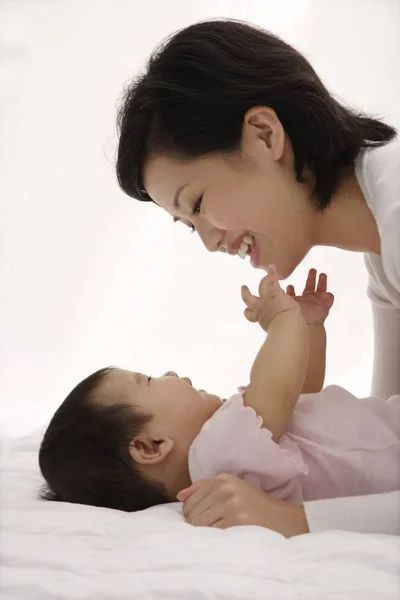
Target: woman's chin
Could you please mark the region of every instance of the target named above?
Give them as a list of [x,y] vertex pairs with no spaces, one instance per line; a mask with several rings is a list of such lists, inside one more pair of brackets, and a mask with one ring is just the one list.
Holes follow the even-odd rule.
[[280,281],[285,280],[290,277],[298,265],[287,265],[289,264],[284,265],[279,262],[265,261],[260,261],[260,265],[254,268],[263,269],[267,273],[269,265],[273,264],[277,271],[278,278]]

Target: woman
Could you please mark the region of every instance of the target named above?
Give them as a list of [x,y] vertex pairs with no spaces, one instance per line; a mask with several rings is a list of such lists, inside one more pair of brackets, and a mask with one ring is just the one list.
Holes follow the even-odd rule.
[[[128,88],[119,116],[120,135],[117,170],[120,185],[125,192],[138,200],[155,202],[182,223],[196,230],[208,250],[251,255],[252,267],[263,268],[274,262],[282,280],[290,275],[314,245],[328,245],[365,254],[370,278],[369,293],[374,310],[375,350],[373,393],[384,398],[400,391],[400,147],[393,127],[344,107],[330,95],[307,60],[299,52],[271,34],[239,22],[213,21],[193,25],[176,34],[151,57],[146,73]],[[180,494],[187,520],[196,525],[213,525],[217,520],[225,527],[240,524],[258,524],[289,536],[324,529],[343,529],[368,532],[400,533],[400,492],[373,496],[333,499],[296,505],[275,500],[235,477],[224,475],[209,481],[200,481]]]

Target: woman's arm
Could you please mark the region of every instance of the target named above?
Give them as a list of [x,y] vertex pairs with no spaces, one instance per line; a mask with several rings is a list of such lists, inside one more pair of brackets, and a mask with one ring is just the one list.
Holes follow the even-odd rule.
[[304,503],[305,512],[310,532],[329,530],[343,530],[364,533],[371,533],[400,535],[400,490],[387,493],[313,501]]
[[374,356],[372,386],[372,395],[384,398],[388,398],[393,395],[400,393],[400,309],[373,304],[372,308],[373,312],[374,338]]
[[372,388],[372,394],[382,398],[387,398],[400,392],[400,206],[399,201],[396,206],[388,213],[380,229],[381,241],[381,256],[365,255],[365,262],[369,276],[368,294],[372,304],[374,335],[374,358]]

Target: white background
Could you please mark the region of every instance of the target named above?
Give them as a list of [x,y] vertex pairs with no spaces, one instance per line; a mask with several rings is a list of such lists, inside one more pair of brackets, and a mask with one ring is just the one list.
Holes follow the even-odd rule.
[[[213,17],[231,17],[247,20],[274,31],[305,53],[329,87],[344,100],[400,125],[400,2],[396,0],[205,0],[201,2],[177,0],[47,0],[0,0],[0,201],[1,205],[0,264],[0,425],[10,435],[23,434],[47,420],[73,386],[92,371],[110,363],[156,375],[169,368],[192,378],[195,384],[227,397],[248,380],[249,369],[263,335],[242,317],[240,284],[257,285],[261,275],[236,257],[208,255],[197,240],[155,207],[128,199],[119,191],[114,174],[116,103],[124,84],[139,70],[155,45],[168,34],[197,20]],[[361,256],[319,247],[312,252],[293,277],[294,283],[302,283],[310,265],[327,271],[337,302],[328,323],[329,344],[327,381],[343,384],[358,395],[369,393],[373,345],[370,311],[365,292],[366,278]]]

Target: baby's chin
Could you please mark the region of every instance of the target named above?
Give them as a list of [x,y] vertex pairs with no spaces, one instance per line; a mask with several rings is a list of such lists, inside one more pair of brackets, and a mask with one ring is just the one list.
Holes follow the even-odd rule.
[[211,406],[215,407],[215,411],[216,410],[222,405],[223,401],[220,397],[214,394],[211,394],[201,389],[202,390],[198,390],[201,395]]

